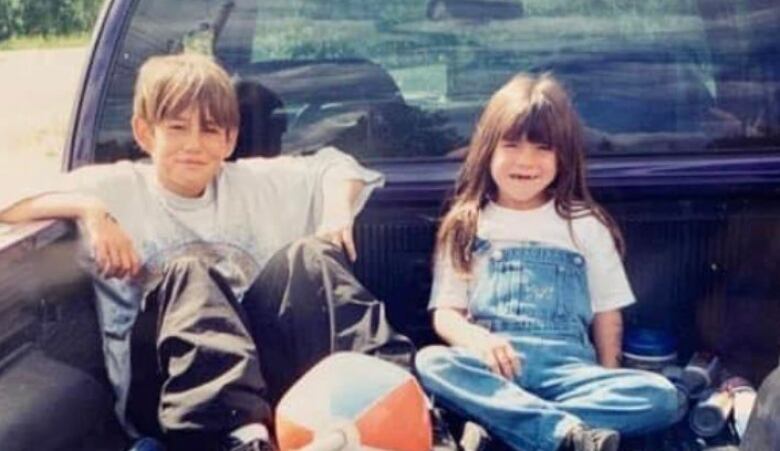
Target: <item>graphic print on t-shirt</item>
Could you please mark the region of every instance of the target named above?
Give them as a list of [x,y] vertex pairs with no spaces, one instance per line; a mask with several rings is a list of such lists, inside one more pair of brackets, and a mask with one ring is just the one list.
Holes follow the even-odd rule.
[[162,277],[165,266],[171,262],[189,259],[195,259],[207,267],[216,270],[228,283],[237,299],[240,299],[259,273],[260,266],[249,252],[233,244],[197,241],[193,241],[164,249],[151,252],[144,265],[144,284],[145,288],[153,287]]

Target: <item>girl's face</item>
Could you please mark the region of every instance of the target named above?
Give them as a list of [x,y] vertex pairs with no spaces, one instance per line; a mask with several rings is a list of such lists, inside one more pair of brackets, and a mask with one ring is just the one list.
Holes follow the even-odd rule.
[[490,169],[492,178],[497,187],[497,195],[495,201],[498,205],[509,208],[521,210],[533,209],[543,205],[549,199],[545,189],[555,180],[557,172],[557,159],[555,150],[543,144],[530,142],[524,135],[520,140],[514,141],[500,140],[492,156]]

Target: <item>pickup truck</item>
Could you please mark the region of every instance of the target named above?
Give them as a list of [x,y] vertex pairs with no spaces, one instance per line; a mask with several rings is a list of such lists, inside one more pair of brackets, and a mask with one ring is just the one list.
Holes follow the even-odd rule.
[[[360,256],[354,271],[385,304],[392,324],[420,346],[436,342],[427,312],[433,239],[444,200],[450,192],[473,126],[488,96],[516,71],[551,71],[569,87],[586,126],[589,159],[588,177],[596,198],[615,216],[626,238],[625,264],[638,302],[625,312],[626,327],[665,330],[676,339],[679,364],[701,349],[718,355],[723,366],[758,385],[779,360],[780,326],[780,40],[780,3],[768,0],[165,0],[105,0],[79,90],[64,153],[63,170],[143,156],[130,137],[132,86],[137,68],[149,55],[191,50],[212,53],[235,78],[241,104],[242,122],[236,157],[314,151],[326,145],[336,145],[387,176],[387,185],[373,195],[355,227]],[[113,416],[89,278],[75,265],[76,228],[62,220],[19,225],[0,234],[0,448],[4,450],[124,450],[130,445]],[[700,449],[705,443],[680,434],[625,443],[624,450]]]

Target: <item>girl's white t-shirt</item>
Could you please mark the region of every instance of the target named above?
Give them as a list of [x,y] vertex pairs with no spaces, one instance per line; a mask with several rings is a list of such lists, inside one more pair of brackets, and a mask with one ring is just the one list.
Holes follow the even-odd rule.
[[468,309],[474,282],[486,268],[488,260],[493,252],[524,243],[533,242],[546,246],[569,250],[581,254],[585,260],[588,286],[593,313],[597,313],[623,308],[636,301],[627,278],[620,254],[607,227],[593,215],[587,215],[571,220],[571,231],[567,221],[557,213],[553,200],[538,208],[529,210],[517,210],[503,207],[491,202],[480,212],[477,229],[477,237],[490,242],[490,252],[475,256],[471,276],[457,274],[447,256],[438,256],[435,266],[433,284],[429,309],[444,308]]

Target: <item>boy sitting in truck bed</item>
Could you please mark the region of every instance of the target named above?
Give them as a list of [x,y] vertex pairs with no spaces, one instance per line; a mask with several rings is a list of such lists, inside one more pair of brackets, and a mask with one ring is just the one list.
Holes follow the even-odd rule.
[[[237,99],[228,74],[209,57],[190,54],[151,57],[141,68],[135,89],[132,129],[135,140],[153,163],[124,161],[74,170],[52,185],[4,195],[0,202],[0,221],[15,222],[46,218],[75,218],[89,245],[107,370],[117,398],[116,412],[130,435],[160,435],[171,449],[271,449],[268,427],[271,411],[268,393],[277,394],[317,359],[339,347],[333,344],[332,305],[320,306],[313,297],[330,281],[358,286],[337,246],[342,246],[353,260],[356,256],[352,239],[353,218],[374,187],[384,183],[381,174],[365,169],[348,156],[329,147],[310,157],[254,158],[225,163],[236,142],[239,119]],[[283,290],[283,299],[268,299],[264,275],[274,254],[293,241],[314,234],[327,239],[299,242],[285,250],[287,258],[302,258],[292,292]],[[388,335],[386,329],[370,331],[341,347],[380,342]],[[342,302],[367,311],[376,306],[355,299]]]

